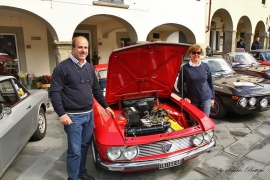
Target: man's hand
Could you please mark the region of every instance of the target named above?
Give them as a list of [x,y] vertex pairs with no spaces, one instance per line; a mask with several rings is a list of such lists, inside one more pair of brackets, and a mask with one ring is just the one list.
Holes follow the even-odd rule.
[[211,107],[214,107],[214,100],[211,100]]
[[113,111],[110,107],[109,107],[105,109],[106,113],[114,118],[115,118],[115,115]]
[[61,123],[64,125],[69,125],[73,123],[69,116],[66,114],[67,115],[63,115],[59,120],[60,120],[60,124]]
[[184,101],[188,101],[187,102],[191,103],[190,99],[188,98],[184,98]]

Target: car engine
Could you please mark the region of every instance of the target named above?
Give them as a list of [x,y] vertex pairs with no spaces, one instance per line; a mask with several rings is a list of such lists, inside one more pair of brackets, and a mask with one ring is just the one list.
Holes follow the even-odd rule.
[[183,129],[176,121],[176,120],[171,117],[168,112],[161,107],[162,106],[157,106],[154,99],[150,98],[147,98],[143,100],[134,100],[127,102],[124,103],[125,107],[124,111],[126,119],[127,119],[127,123],[125,127],[125,135],[128,136],[137,136],[154,134],[158,133],[171,132],[171,131]]

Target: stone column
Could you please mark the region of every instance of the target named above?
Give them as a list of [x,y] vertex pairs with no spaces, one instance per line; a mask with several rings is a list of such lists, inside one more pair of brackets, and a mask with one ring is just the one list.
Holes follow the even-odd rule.
[[260,41],[261,46],[260,49],[264,49],[265,47],[266,42],[266,38],[265,35],[259,35]]
[[251,50],[251,46],[254,41],[254,34],[249,34],[251,35],[250,38],[250,43],[249,52]]
[[53,44],[55,52],[55,59],[57,64],[64,60],[68,58],[71,52],[71,50],[72,46],[71,48],[72,41],[55,41],[51,44]]
[[236,45],[236,31],[225,31],[224,34],[225,34],[223,46],[223,51],[225,52],[228,51],[226,52],[230,51],[228,52],[232,51],[235,51]]
[[254,35],[253,34],[245,33],[245,34],[243,38],[244,44],[245,42],[245,48],[246,46],[245,51],[250,51],[252,42],[253,42],[253,37]]

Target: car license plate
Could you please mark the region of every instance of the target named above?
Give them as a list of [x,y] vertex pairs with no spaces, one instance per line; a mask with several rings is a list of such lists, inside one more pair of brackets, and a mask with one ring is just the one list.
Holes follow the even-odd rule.
[[164,163],[159,164],[159,169],[163,169],[172,167],[180,165],[182,162],[182,160],[176,160],[176,161]]

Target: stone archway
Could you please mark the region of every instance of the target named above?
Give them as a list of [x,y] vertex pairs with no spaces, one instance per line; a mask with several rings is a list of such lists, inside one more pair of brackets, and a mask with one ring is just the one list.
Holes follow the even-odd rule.
[[134,44],[138,41],[138,37],[136,32],[133,26],[125,20],[119,17],[112,15],[102,14],[98,14],[85,19],[76,27],[75,32],[82,31],[88,31],[91,37],[90,44],[90,49],[89,53],[91,59],[94,51],[96,52],[98,51],[101,58],[99,63],[106,63],[110,55],[112,50],[122,47],[121,46],[122,41],[125,41],[125,46],[129,45]]
[[231,51],[235,46],[233,42],[234,42],[235,36],[236,33],[233,30],[233,24],[231,16],[227,10],[225,9],[219,9],[215,11],[212,17],[211,22],[210,32],[209,41],[210,46],[213,50],[214,51]]
[[[15,34],[18,48],[18,53],[19,70],[25,72],[30,72],[35,73],[39,75],[39,73],[44,74],[51,74],[53,69],[56,64],[56,60],[54,54],[54,47],[50,45],[53,41],[58,39],[58,35],[52,25],[43,18],[32,12],[19,8],[12,7],[8,6],[0,6],[0,14],[2,14],[0,24],[0,33],[5,34]],[[38,70],[37,67],[42,66],[43,68]]]
[[243,39],[243,40],[245,44],[245,50],[248,51],[249,51],[250,47],[252,43],[251,41],[252,33],[252,28],[250,19],[246,16],[242,16],[239,20],[237,26],[236,38],[234,43],[235,43],[236,46],[238,40],[239,42],[240,38]]
[[147,41],[167,41],[181,43],[187,43],[191,44],[196,43],[196,39],[195,36],[191,30],[184,26],[179,24],[169,23],[165,24],[163,24],[158,26],[154,28],[150,31],[146,40]]

